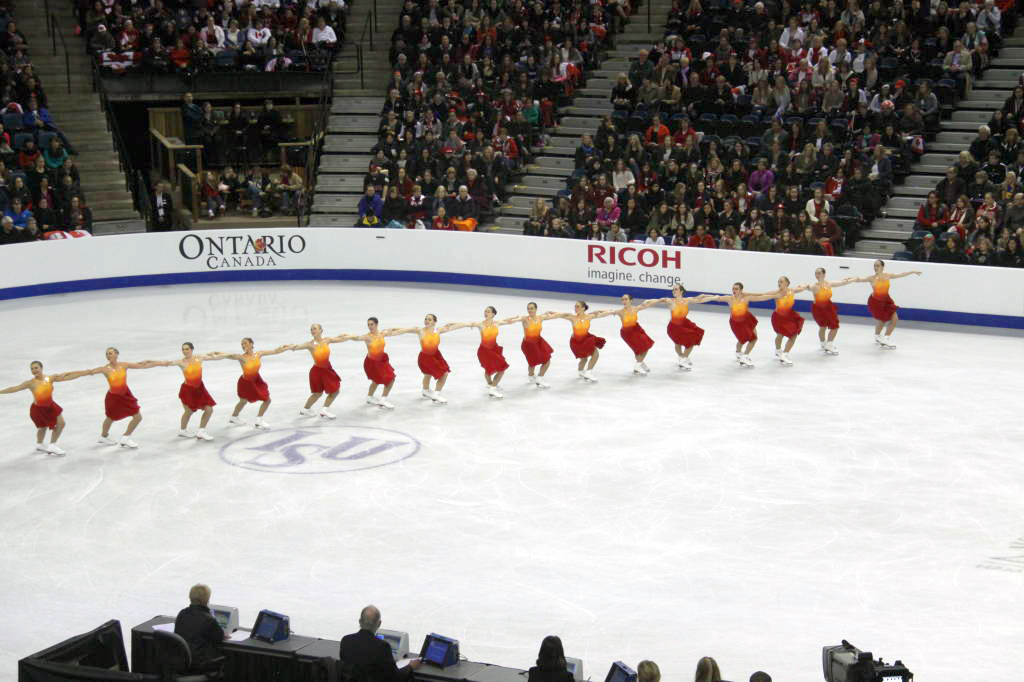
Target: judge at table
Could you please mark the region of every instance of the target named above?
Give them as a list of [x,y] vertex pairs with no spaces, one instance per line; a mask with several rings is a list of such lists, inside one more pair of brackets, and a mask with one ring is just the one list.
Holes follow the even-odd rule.
[[390,645],[375,635],[381,624],[380,610],[370,604],[361,611],[359,619],[360,632],[347,635],[341,639],[339,656],[341,664],[342,678],[348,682],[402,682],[413,679],[412,672],[420,666],[420,660],[414,659],[403,669],[398,669],[394,661]]
[[193,671],[206,670],[219,664],[220,645],[227,636],[210,611],[209,604],[212,589],[202,584],[196,584],[189,591],[190,606],[179,612],[175,621],[174,632],[185,640],[191,652]]

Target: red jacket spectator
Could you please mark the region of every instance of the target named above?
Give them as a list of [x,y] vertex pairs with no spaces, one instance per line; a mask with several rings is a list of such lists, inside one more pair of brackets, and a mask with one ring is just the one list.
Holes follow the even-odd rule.
[[933,205],[926,202],[920,206],[917,216],[917,225],[923,229],[934,230],[940,230],[945,224],[948,218],[946,208],[943,204]]
[[689,239],[686,245],[689,247],[712,248],[717,248],[714,238],[704,230],[703,226],[699,226],[694,234]]
[[655,117],[651,126],[648,127],[644,138],[646,143],[651,144],[661,145],[664,138],[670,134],[669,128],[665,125],[661,123],[659,117]]

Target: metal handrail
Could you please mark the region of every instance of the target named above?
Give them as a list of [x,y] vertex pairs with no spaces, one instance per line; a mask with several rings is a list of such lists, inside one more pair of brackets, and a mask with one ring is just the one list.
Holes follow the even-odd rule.
[[373,11],[372,9],[373,23],[374,31],[379,31],[378,18],[379,14],[377,4],[377,0],[373,0]]
[[64,53],[65,63],[65,72],[67,87],[67,93],[71,93],[70,57],[64,36],[60,31],[60,27],[56,17],[52,14],[47,13],[47,26],[48,34],[50,34],[52,46],[52,55],[57,56],[57,39],[59,38]]
[[[297,226],[302,227],[308,220],[308,209],[313,197],[325,133],[327,129],[334,92],[334,73],[333,69],[334,53],[332,53],[328,60],[324,74],[322,86],[318,99],[318,109],[305,161],[305,182],[303,192],[303,200],[299,202],[296,210]],[[357,64],[362,79],[362,55],[361,50],[357,48]]]
[[134,206],[147,221],[147,227],[149,227],[149,212],[143,209],[143,202],[148,200],[147,196],[142,196],[145,180],[141,171],[134,168],[127,146],[122,136],[116,118],[111,114],[108,94],[102,77],[99,56],[93,54],[92,61],[93,85],[99,97],[101,107],[104,113],[107,128],[111,133],[118,159],[119,166],[125,177],[125,187],[131,193]]
[[[361,44],[366,36],[367,31],[371,26],[371,22],[375,22],[375,12],[373,11],[368,13],[358,40],[357,39],[357,44]],[[369,36],[369,42],[371,51],[374,50],[374,31],[370,29]]]

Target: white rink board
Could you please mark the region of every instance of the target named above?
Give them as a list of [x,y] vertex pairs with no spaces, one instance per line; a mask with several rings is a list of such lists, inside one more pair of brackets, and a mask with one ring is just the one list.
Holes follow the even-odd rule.
[[[772,291],[779,275],[788,275],[794,284],[811,281],[815,267],[825,267],[831,279],[871,274],[871,264],[868,260],[636,245],[474,233],[347,228],[275,228],[268,230],[219,230],[143,234],[16,245],[0,248],[0,298],[136,285],[265,279],[367,279],[485,285],[591,295],[613,295],[624,290],[646,295],[668,289],[673,281],[681,281],[691,291],[725,293],[737,279],[744,282],[748,291]],[[892,295],[906,319],[1024,328],[1024,271],[1015,269],[890,261],[887,266],[893,272],[920,268],[925,275],[902,279],[893,284]],[[835,289],[834,298],[844,315],[866,315],[867,286],[857,285]],[[806,310],[809,303],[806,293],[797,308]]]

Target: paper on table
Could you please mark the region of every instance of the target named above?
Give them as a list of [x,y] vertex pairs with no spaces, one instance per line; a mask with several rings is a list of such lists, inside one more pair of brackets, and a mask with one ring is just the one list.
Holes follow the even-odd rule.
[[153,625],[153,629],[162,631],[167,632],[173,632],[175,623],[171,622],[172,623],[166,623]]
[[396,667],[401,669],[407,666],[412,659],[410,658],[403,658],[396,660]]
[[233,641],[241,641],[246,640],[250,638],[250,632],[242,630],[237,630],[228,635],[228,640]]

